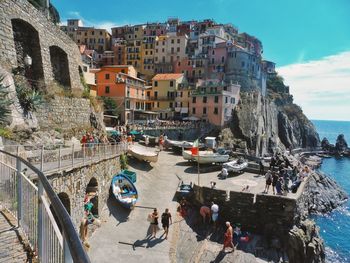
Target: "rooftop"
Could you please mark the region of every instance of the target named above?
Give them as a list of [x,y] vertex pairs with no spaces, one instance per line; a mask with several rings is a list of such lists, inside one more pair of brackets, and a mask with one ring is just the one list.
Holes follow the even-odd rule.
[[168,73],[166,74],[158,74],[155,76],[154,76],[152,80],[157,80],[155,81],[164,80],[173,80],[177,79],[184,76],[183,75],[182,73]]

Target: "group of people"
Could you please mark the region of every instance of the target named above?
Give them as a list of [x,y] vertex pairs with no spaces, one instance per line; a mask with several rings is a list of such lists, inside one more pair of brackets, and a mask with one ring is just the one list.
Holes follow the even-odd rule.
[[[297,165],[292,165],[292,164],[286,155],[279,154],[272,157],[271,160],[269,169],[264,175],[264,167],[261,160],[260,163],[260,174],[265,176],[265,188],[264,193],[268,194],[270,188],[272,185],[272,191],[274,195],[286,195],[290,190],[294,193],[296,192],[301,183],[311,172],[308,166],[302,167],[300,163]],[[290,182],[293,184],[290,187]]]
[[109,143],[107,136],[104,134],[99,135],[88,132],[86,132],[82,137],[80,141],[82,146],[85,151],[86,149],[86,154],[89,156],[93,155],[96,149],[96,146],[99,144],[105,144]]
[[[149,214],[148,217],[148,221],[150,222],[151,230],[151,236],[152,238],[156,238],[156,234],[158,230],[159,226],[159,214],[157,209],[155,208],[154,207],[153,213]],[[169,228],[172,223],[172,218],[168,208],[166,208],[164,212],[162,214],[160,220],[161,218],[161,222],[164,232],[162,236],[165,235],[165,239],[167,239],[169,231]]]

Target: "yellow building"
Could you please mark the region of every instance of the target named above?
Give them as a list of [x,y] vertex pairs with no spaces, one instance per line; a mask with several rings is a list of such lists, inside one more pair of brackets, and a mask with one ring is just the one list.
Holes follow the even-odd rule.
[[183,74],[176,74],[173,73],[169,74],[157,74],[152,80],[152,89],[146,92],[146,108],[159,113],[159,119],[170,119],[174,118],[175,108],[175,102],[178,90],[182,88],[187,82]]
[[134,40],[132,41],[127,41],[126,47],[125,48],[126,60],[126,64],[134,66],[137,70],[138,71],[140,71],[142,66],[142,41],[140,40]]
[[142,47],[141,52],[142,50],[141,59],[142,59],[141,62],[142,62],[140,72],[145,79],[147,80],[151,80],[151,79],[154,75],[154,42],[150,41],[146,40],[148,41],[143,40]]
[[107,50],[110,50],[111,46],[111,36],[105,29],[85,28],[78,28],[74,33],[73,40],[79,45],[86,45],[88,49],[98,51],[96,52],[102,53]]

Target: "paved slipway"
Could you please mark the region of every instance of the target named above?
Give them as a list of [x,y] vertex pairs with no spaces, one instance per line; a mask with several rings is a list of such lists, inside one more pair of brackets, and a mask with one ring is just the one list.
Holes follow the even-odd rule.
[[[229,254],[223,254],[219,253],[222,245],[204,238],[198,239],[198,236],[176,212],[178,204],[174,200],[174,195],[180,181],[179,178],[185,177],[185,182],[191,181],[195,182],[197,179],[197,174],[185,174],[184,170],[189,167],[183,165],[183,158],[168,152],[160,152],[158,163],[149,165],[135,160],[129,160],[129,169],[137,172],[137,181],[136,185],[139,192],[139,200],[135,209],[129,212],[119,206],[113,198],[110,198],[107,203],[107,207],[103,210],[103,214],[102,218],[107,218],[97,230],[93,234],[89,241],[90,245],[89,255],[93,263],[118,262],[150,262],[154,263],[161,262],[233,262],[261,262],[256,260],[254,256],[239,251]],[[174,224],[170,226],[170,232],[167,241],[163,238],[159,238],[163,232],[162,230],[158,231],[156,239],[151,239],[147,237],[149,233],[149,223],[146,216],[153,211],[152,207],[156,207],[161,214],[168,207],[172,215]],[[220,240],[220,236],[216,239]]]
[[27,254],[24,249],[22,244],[20,242],[16,233],[16,228],[13,227],[4,216],[2,212],[0,212],[0,263],[13,263],[26,262],[27,258]]

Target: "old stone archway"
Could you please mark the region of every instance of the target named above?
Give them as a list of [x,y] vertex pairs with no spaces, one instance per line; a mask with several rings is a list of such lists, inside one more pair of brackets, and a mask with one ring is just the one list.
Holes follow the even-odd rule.
[[54,79],[60,84],[65,87],[71,87],[69,69],[68,57],[66,52],[59,47],[57,46],[50,46],[49,50],[50,52],[50,57],[52,70]]
[[[70,216],[71,214],[71,204],[70,199],[67,193],[63,192],[62,192],[58,194],[58,196],[63,205],[67,211]],[[56,214],[51,205],[50,204],[50,209],[60,230],[62,233],[62,229],[61,224],[60,224]]]
[[90,198],[90,201],[93,205],[91,211],[92,215],[94,215],[94,217],[98,217],[99,215],[99,211],[98,192],[98,182],[96,178],[94,177],[92,177],[89,182],[86,188],[86,196],[87,194]]
[[[44,76],[42,59],[39,35],[36,29],[30,24],[23,20],[19,19],[13,19],[11,20],[14,39],[17,61],[18,69],[22,71],[25,75],[28,80],[33,84],[31,85],[38,86],[39,82],[44,80]],[[32,61],[31,65],[25,65],[25,58],[28,54]]]

